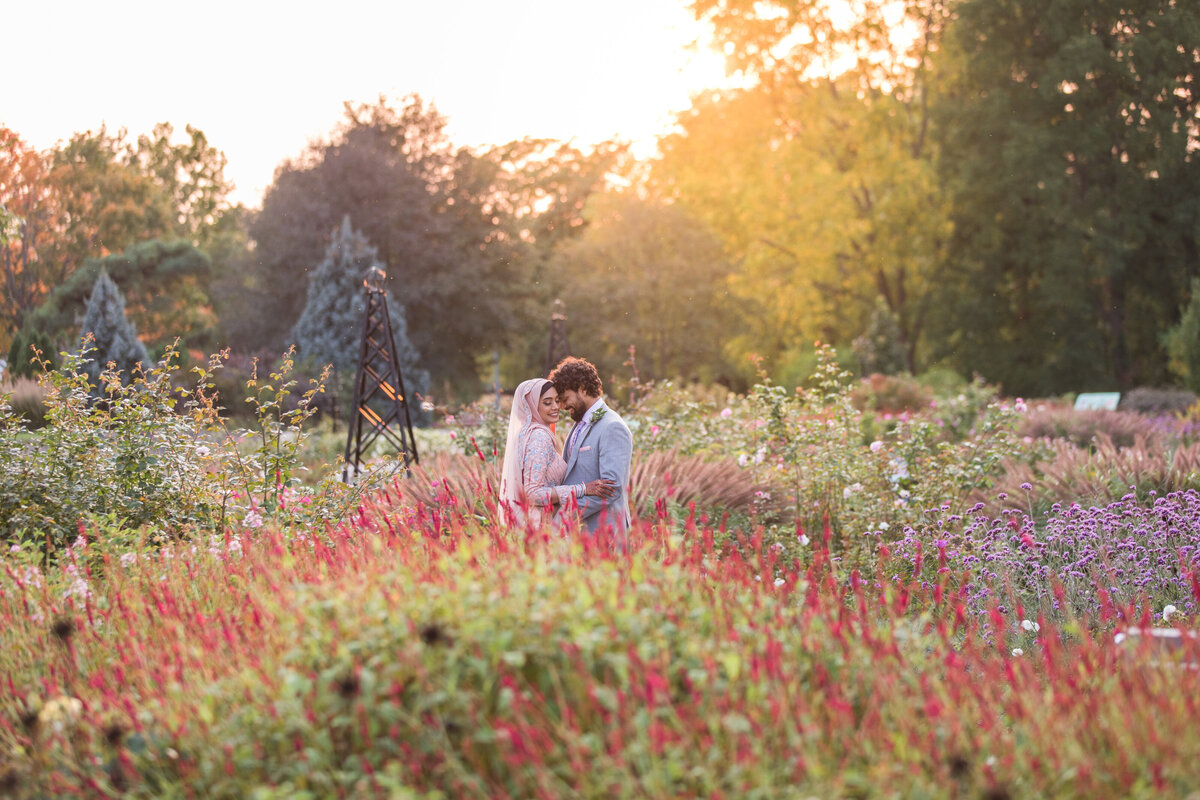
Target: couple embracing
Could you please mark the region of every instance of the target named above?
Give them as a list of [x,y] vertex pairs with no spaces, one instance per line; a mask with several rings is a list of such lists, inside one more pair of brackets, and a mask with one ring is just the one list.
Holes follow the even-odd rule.
[[[589,536],[606,527],[622,542],[629,523],[628,489],[633,437],[621,417],[604,402],[602,385],[596,368],[584,359],[567,357],[551,373],[548,379],[534,378],[519,385],[514,395],[502,470],[500,494],[503,503],[518,522],[527,518],[536,523],[547,514],[562,522],[571,514],[578,514]],[[574,425],[560,453],[554,428],[563,410],[570,413]]]

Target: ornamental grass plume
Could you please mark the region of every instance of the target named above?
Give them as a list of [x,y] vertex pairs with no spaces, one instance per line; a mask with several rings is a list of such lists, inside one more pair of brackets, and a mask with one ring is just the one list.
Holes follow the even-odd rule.
[[1137,436],[1132,447],[1117,446],[1106,434],[1097,434],[1092,450],[1080,448],[1066,441],[1055,441],[1049,445],[1051,457],[1031,465],[1018,460],[1007,460],[1002,464],[1003,474],[991,488],[974,492],[971,500],[983,503],[987,513],[998,514],[1006,505],[998,496],[1005,493],[1012,497],[1028,496],[1026,510],[1039,517],[1056,504],[1103,505],[1121,498],[1134,486],[1139,497],[1146,498],[1153,492],[1159,496],[1191,489],[1200,489],[1200,443],[1165,447],[1160,439]]
[[774,488],[758,479],[753,473],[743,469],[731,458],[713,459],[671,451],[660,451],[636,455],[631,469],[631,505],[645,515],[652,514],[658,502],[665,501],[684,507],[694,506],[698,509],[726,511],[748,515],[757,510],[763,511],[762,497]]

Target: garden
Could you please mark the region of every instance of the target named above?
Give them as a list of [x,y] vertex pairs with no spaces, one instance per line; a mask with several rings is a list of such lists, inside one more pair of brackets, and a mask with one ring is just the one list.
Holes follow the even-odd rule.
[[435,412],[432,426],[417,429],[422,460],[408,473],[382,452],[356,486],[338,483],[337,434],[315,413],[322,384],[298,378],[289,355],[253,375],[244,388],[251,414],[234,419],[221,414],[221,354],[183,374],[173,352],[129,384],[110,373],[93,384],[74,356],[40,378],[41,427],[7,399],[0,423],[0,522],[5,553],[0,596],[0,794],[15,797],[771,797],[1183,797],[1200,785],[1196,638],[1191,634],[1200,598],[1200,446],[1194,397],[1132,396],[1122,410],[1075,412],[1066,401],[1005,398],[992,386],[934,375],[851,377],[831,347],[817,346],[811,375],[795,388],[761,377],[749,392],[632,379],[609,395],[634,430],[635,532],[626,551],[554,526],[505,527],[496,505],[503,415],[490,402]]

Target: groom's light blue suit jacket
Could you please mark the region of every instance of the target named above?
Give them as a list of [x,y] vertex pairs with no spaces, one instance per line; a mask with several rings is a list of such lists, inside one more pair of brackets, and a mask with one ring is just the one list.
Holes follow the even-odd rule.
[[[606,410],[600,419],[589,423],[568,455],[567,469],[563,485],[583,484],[598,479],[605,479],[615,484],[618,491],[610,498],[587,496],[577,498],[579,511],[587,530],[594,533],[602,526],[613,526],[616,531],[624,531],[630,523],[628,496],[632,449],[632,434],[622,418],[612,409],[604,405]],[[602,400],[590,409],[589,414],[601,407]]]

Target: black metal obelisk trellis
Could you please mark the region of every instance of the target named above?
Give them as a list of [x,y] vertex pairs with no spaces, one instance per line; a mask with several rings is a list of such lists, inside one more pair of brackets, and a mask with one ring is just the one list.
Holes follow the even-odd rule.
[[387,302],[384,271],[375,265],[369,269],[364,279],[366,302],[354,392],[354,403],[351,414],[342,476],[343,482],[351,483],[360,475],[363,457],[378,437],[382,436],[401,453],[406,468],[418,460],[409,407],[395,345]]
[[563,359],[569,355],[569,347],[567,338],[565,306],[561,299],[556,299],[553,304],[553,310],[551,316],[546,371],[547,375]]

